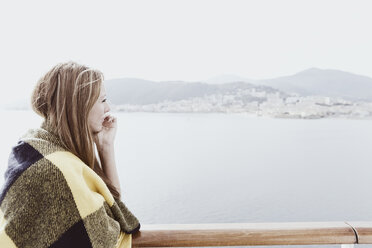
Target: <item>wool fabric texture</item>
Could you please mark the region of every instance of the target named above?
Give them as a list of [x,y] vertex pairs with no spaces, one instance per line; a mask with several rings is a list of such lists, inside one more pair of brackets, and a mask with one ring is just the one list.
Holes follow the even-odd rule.
[[12,148],[10,155],[3,185],[0,191],[0,248],[11,247],[18,248],[25,247],[40,248],[49,247],[53,248],[60,247],[98,248],[131,247],[132,243],[132,234],[140,230],[140,224],[138,220],[120,199],[115,199],[102,179],[88,166],[74,154],[64,149],[61,141],[48,123],[44,121],[40,128],[29,129]]

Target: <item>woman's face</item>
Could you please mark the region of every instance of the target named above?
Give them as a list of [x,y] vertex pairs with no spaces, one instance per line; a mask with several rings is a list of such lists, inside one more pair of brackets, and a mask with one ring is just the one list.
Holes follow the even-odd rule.
[[93,106],[88,115],[88,123],[93,133],[101,131],[103,127],[102,124],[106,115],[105,117],[105,113],[109,112],[110,108],[107,102],[105,89],[103,84],[102,82],[100,95],[98,99]]

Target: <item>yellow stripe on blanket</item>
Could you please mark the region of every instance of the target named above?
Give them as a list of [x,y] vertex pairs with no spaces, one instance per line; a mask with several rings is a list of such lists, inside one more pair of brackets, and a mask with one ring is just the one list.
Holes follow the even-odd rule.
[[104,182],[95,172],[76,156],[70,152],[64,151],[57,151],[44,157],[58,167],[64,176],[76,202],[81,217],[83,218],[96,211],[103,206],[103,202],[106,201],[111,206],[114,204],[114,199],[109,190]]
[[7,234],[6,234],[5,230],[6,220],[3,213],[0,208],[0,247],[5,248],[5,247],[10,248],[17,248],[16,246]]
[[123,232],[120,232],[120,235],[116,245],[115,248],[131,248],[132,246],[132,234],[127,234]]

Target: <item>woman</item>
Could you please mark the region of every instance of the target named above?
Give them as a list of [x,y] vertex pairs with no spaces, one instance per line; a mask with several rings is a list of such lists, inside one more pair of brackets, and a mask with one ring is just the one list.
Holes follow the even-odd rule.
[[33,110],[44,118],[40,128],[28,130],[13,148],[9,157],[8,167],[5,173],[5,182],[0,192],[0,247],[106,247],[131,247],[132,235],[140,229],[140,222],[127,208],[121,200],[120,186],[114,158],[114,140],[117,128],[117,119],[109,114],[110,108],[106,101],[103,74],[99,71],[70,61],[56,65],[38,81],[31,97]]

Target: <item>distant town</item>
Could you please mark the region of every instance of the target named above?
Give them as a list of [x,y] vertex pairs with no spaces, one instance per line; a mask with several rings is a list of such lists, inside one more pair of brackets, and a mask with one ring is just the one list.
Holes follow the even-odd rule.
[[[343,71],[328,69],[309,68],[296,74],[277,78],[258,80],[251,80],[231,75],[223,75],[204,81],[196,82],[174,81],[164,81],[160,82],[135,78],[121,78],[106,80],[105,86],[108,99],[111,103],[113,111],[135,112],[202,113],[244,113],[254,116],[281,118],[291,118],[308,119],[333,118],[372,119],[372,78]],[[29,98],[25,98],[20,102],[10,103],[2,108],[11,109],[30,109]]]
[[372,119],[372,78],[343,71],[328,69],[310,68],[292,75],[270,79],[252,80],[231,75],[222,75],[206,81],[198,82],[171,81],[159,82],[134,78],[120,78],[106,82],[108,94],[115,106],[113,106],[117,111],[138,112],[207,113],[219,112],[224,113],[246,113],[250,115],[257,116],[280,118],[299,118],[303,119],[336,118]]
[[[159,103],[149,104],[130,104],[114,105],[113,109],[117,111],[134,112],[161,112],[184,113],[208,113],[212,112],[233,113],[245,113],[260,116],[279,118],[292,118],[313,119],[333,117],[336,118],[344,118],[367,119],[372,118],[372,102],[354,101],[348,101],[338,97],[336,98],[320,96],[300,96],[297,94],[281,94],[280,92],[270,93],[263,91],[258,91],[254,88],[250,89],[238,90],[233,94],[217,94],[207,95],[203,97],[194,97],[177,101],[164,101]],[[253,96],[255,100],[251,100]]]

